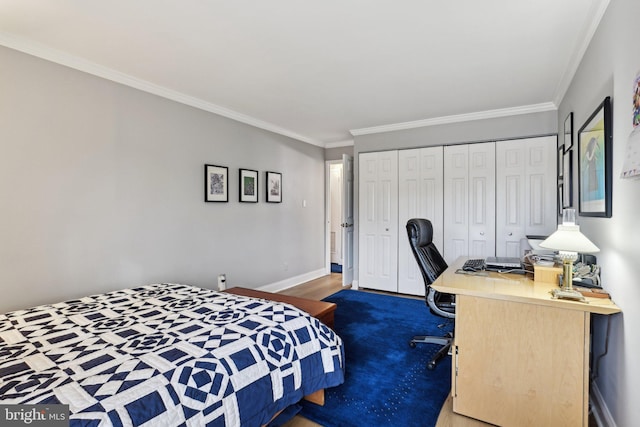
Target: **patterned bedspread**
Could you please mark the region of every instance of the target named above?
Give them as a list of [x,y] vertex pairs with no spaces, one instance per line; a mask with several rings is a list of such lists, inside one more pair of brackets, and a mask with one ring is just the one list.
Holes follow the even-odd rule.
[[344,352],[341,339],[330,329],[314,318],[290,305],[254,299],[178,284],[155,284],[0,315],[0,403],[69,404],[71,426],[124,425],[179,426],[259,426],[267,423],[275,413],[314,391],[342,383],[344,378]]

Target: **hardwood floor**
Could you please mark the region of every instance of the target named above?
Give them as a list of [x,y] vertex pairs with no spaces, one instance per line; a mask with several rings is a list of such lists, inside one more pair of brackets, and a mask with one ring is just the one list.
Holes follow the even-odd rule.
[[315,300],[320,300],[343,289],[342,284],[342,275],[339,273],[331,273],[331,274],[302,284],[285,290],[280,292],[282,294],[304,298]]

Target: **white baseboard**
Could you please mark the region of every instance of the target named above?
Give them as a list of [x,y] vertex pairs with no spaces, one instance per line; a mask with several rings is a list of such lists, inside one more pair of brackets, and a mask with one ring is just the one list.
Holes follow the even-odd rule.
[[281,281],[265,285],[257,288],[257,290],[276,293],[284,290],[301,284],[327,275],[325,268],[324,268],[293,277],[285,279]]
[[599,427],[617,427],[617,426],[595,382],[591,383],[591,409],[598,426]]

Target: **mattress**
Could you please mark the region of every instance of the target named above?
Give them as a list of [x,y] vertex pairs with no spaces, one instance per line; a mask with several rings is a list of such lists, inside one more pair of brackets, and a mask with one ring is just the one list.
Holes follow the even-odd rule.
[[0,404],[68,404],[71,426],[139,426],[143,425],[178,426],[258,426],[266,424],[278,412],[317,390],[338,385],[344,381],[344,350],[342,340],[331,329],[306,313],[288,304],[255,299],[179,284],[152,284],[8,313],[0,316]]

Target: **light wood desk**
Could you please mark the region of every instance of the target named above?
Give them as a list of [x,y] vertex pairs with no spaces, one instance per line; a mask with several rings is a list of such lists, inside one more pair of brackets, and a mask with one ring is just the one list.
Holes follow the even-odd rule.
[[609,299],[587,298],[588,303],[552,299],[550,292],[557,284],[537,282],[523,275],[491,273],[486,276],[455,274],[467,258],[460,258],[431,285],[439,292],[456,294],[456,313],[452,368],[452,391],[454,412],[501,426],[588,426],[590,322],[591,313],[608,315],[620,312],[619,308]]

